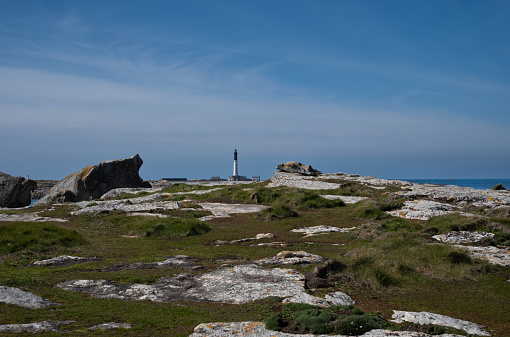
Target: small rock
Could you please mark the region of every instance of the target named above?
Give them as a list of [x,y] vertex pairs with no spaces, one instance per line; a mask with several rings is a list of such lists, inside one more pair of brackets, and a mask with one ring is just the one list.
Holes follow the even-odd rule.
[[95,330],[106,330],[121,329],[119,328],[125,329],[129,329],[131,328],[131,324],[127,323],[119,323],[112,322],[108,323],[105,323],[96,325],[89,328],[87,329],[92,331]]
[[336,292],[329,294],[325,295],[325,299],[331,304],[340,306],[345,305],[353,305],[356,303],[355,302],[351,297],[346,294],[342,292]]
[[87,258],[81,257],[67,256],[63,255],[65,256],[60,256],[55,258],[39,261],[34,262],[33,265],[44,266],[67,266],[75,264],[90,262],[101,261],[97,258]]
[[300,163],[292,161],[290,161],[286,163],[285,164],[281,163],[277,165],[276,169],[281,171],[282,172],[293,173],[297,173],[301,175],[309,176],[313,176],[318,174],[321,172],[320,171],[313,169],[311,165],[307,165]]
[[292,232],[304,233],[306,238],[307,237],[308,237],[321,234],[325,234],[333,232],[341,232],[343,233],[351,231],[355,229],[356,229],[356,227],[346,228],[342,228],[329,226],[319,225],[320,226],[315,226],[302,228],[298,229],[293,229]]
[[261,259],[254,262],[257,264],[265,264],[286,265],[290,265],[308,263],[319,263],[324,260],[321,256],[313,254],[308,253],[303,251],[283,251],[278,253],[276,257]]

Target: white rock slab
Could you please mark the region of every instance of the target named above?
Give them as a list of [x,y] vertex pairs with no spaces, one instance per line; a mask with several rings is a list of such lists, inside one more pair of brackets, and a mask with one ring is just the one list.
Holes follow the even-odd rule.
[[302,251],[283,251],[279,253],[274,257],[261,259],[254,262],[257,264],[263,264],[286,265],[290,265],[308,263],[321,263],[325,259],[318,255],[309,253]]
[[23,307],[32,309],[36,309],[48,307],[53,306],[58,304],[54,303],[49,300],[42,297],[34,294],[30,292],[24,291],[18,288],[2,286],[0,286],[0,302],[17,305]]
[[[349,336],[333,335],[323,335],[301,334],[282,333],[277,331],[267,330],[264,322],[257,322],[250,321],[246,322],[235,322],[225,323],[221,322],[203,323],[194,328],[194,332],[188,337],[251,337],[249,336],[258,337],[330,337],[347,337]],[[365,333],[359,337],[431,337],[431,335],[419,332],[401,331],[393,331],[377,329]],[[442,337],[462,337],[464,336],[449,334],[443,334]]]
[[461,243],[471,243],[478,242],[485,239],[489,239],[493,238],[495,234],[486,232],[476,231],[470,232],[472,231],[452,231],[446,234],[442,234],[431,236],[435,239],[439,241],[458,244]]
[[316,235],[325,234],[333,232],[343,232],[341,233],[349,232],[355,229],[357,227],[343,228],[330,226],[318,225],[320,226],[315,226],[296,229],[291,230],[292,232],[303,233],[305,234],[305,237],[310,237]]
[[87,329],[88,330],[92,331],[95,330],[105,330],[124,329],[129,329],[132,327],[131,324],[127,323],[122,323],[110,322],[108,323],[104,323],[96,325],[93,326]]
[[51,259],[43,260],[34,262],[33,265],[46,266],[60,265],[67,264],[73,264],[89,262],[94,261],[98,261],[98,259],[96,258],[87,258],[64,255],[62,256],[56,257]]
[[196,203],[199,205],[205,210],[212,212],[212,216],[208,216],[201,220],[209,220],[213,218],[217,218],[228,217],[232,214],[243,213],[254,213],[259,212],[269,207],[268,206],[253,204],[234,204],[212,203]]
[[388,214],[399,217],[403,218],[412,219],[427,220],[432,217],[455,213],[465,216],[472,216],[472,214],[454,211],[455,207],[451,205],[428,200],[416,200],[412,201],[405,201],[403,208],[399,210],[395,210],[386,212]]
[[450,327],[466,331],[469,334],[484,336],[491,336],[491,334],[484,329],[484,327],[478,324],[463,320],[453,318],[448,316],[427,312],[416,312],[400,311],[394,310],[394,314],[392,316],[393,320],[392,321],[396,323],[408,322],[415,323],[422,325],[432,324],[442,326]]
[[37,322],[25,324],[10,324],[0,325],[0,332],[27,332],[31,333],[48,332],[63,332],[60,328],[62,325],[66,325],[74,323],[74,321],[40,321],[42,322]]
[[5,213],[0,213],[0,221],[23,222],[66,222],[69,220],[59,218],[45,217],[39,215],[37,211],[33,213],[11,213],[13,214]]
[[350,196],[330,195],[320,195],[324,198],[331,200],[341,200],[346,204],[354,204],[358,202],[369,198],[365,197],[355,196]]
[[285,173],[281,172],[276,172],[273,177],[269,178],[269,183],[266,187],[275,187],[284,186],[304,189],[317,190],[323,190],[336,189],[340,187],[340,184],[321,181],[315,177],[307,176],[303,176],[296,174]]
[[510,249],[500,248],[490,246],[484,247],[456,245],[454,245],[458,248],[466,250],[470,252],[473,257],[482,259],[488,261],[489,263],[496,264],[504,266],[510,266]]

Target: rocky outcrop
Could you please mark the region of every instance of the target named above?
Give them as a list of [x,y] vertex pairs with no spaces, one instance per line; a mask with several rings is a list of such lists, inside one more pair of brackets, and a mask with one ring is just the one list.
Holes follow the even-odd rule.
[[37,188],[37,184],[35,181],[21,177],[14,177],[0,171],[0,207],[4,207],[13,208],[29,206],[31,202],[31,192]]
[[298,162],[290,161],[286,163],[285,164],[281,163],[277,165],[276,169],[282,172],[292,173],[296,173],[307,176],[314,176],[320,173],[320,171],[313,169],[311,165],[306,165]]
[[[257,322],[250,321],[246,322],[229,322],[225,323],[221,322],[205,323],[199,325],[195,328],[193,333],[188,337],[251,337],[314,337],[318,335],[309,334],[297,334],[287,333],[265,329],[265,322]],[[432,337],[432,335],[420,332],[404,331],[394,331],[378,329],[374,329],[363,334],[359,337]],[[444,337],[463,337],[459,335],[443,334]],[[326,335],[331,337],[348,337],[346,335]],[[325,335],[319,335],[320,336],[327,336]]]
[[0,332],[6,332],[21,333],[26,332],[30,333],[51,332],[64,332],[61,330],[61,326],[71,324],[75,321],[43,321],[41,322],[30,323],[24,324],[10,324],[0,325]]
[[89,200],[98,199],[107,192],[113,189],[120,188],[133,188],[140,187],[151,188],[150,184],[142,180],[139,175],[139,170],[143,163],[138,154],[133,157],[126,159],[101,162],[100,164],[86,167],[80,171],[70,174],[53,187],[48,194],[36,203],[36,205],[42,205],[50,203],[76,202],[84,200]]
[[410,322],[419,324],[423,325],[432,324],[442,326],[451,327],[462,330],[466,331],[468,334],[484,336],[490,336],[491,334],[485,330],[482,326],[474,323],[438,314],[427,312],[414,312],[400,311],[394,310],[393,319],[392,321],[398,323],[406,322]]

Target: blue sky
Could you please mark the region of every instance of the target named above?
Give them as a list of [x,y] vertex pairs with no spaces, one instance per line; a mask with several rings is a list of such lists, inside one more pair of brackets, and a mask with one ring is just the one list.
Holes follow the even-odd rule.
[[278,163],[293,160],[309,164],[324,172],[344,172],[388,178],[509,178],[510,169],[510,1],[362,1],[261,1],[107,1],[16,1],[0,0],[0,171],[36,179],[59,179],[88,165],[139,154],[145,162],[139,174],[145,179],[168,177],[206,178],[232,175],[233,148],[239,150],[239,174],[270,177]]

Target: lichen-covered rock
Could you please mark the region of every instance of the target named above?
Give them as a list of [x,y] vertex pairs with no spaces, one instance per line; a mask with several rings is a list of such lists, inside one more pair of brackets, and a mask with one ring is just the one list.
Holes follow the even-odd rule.
[[453,318],[448,316],[427,312],[411,312],[394,310],[394,314],[392,316],[393,320],[392,321],[397,323],[408,322],[424,325],[431,324],[442,326],[451,327],[465,331],[470,334],[485,336],[490,336],[491,334],[484,329],[483,326],[467,321]]
[[21,177],[14,177],[0,171],[0,207],[14,208],[21,207],[29,206],[31,202],[31,192],[37,188],[37,184],[35,181]]
[[54,186],[49,193],[37,202],[36,205],[42,205],[54,202],[62,203],[65,202],[76,202],[86,200],[98,199],[107,192],[116,188],[133,188],[140,187],[151,188],[150,184],[142,180],[139,175],[139,170],[143,163],[138,154],[132,157],[127,159],[105,161],[97,165],[89,166],[77,172],[70,174]]
[[306,165],[298,162],[292,161],[290,161],[286,163],[285,164],[281,163],[277,165],[276,169],[283,172],[292,173],[297,173],[302,175],[311,176],[312,176],[316,175],[320,173],[320,171],[313,169],[311,165]]
[[321,256],[314,254],[309,253],[302,251],[283,251],[279,253],[274,257],[261,259],[254,262],[257,264],[264,264],[287,265],[301,264],[312,263],[319,263],[325,260]]
[[[256,337],[315,337],[319,336],[340,337],[347,337],[344,335],[324,335],[302,334],[295,334],[276,331],[266,329],[264,322],[255,322],[250,321],[246,322],[232,322],[226,323],[222,322],[204,323],[197,326],[189,337],[247,337],[251,336]],[[359,336],[360,337],[431,337],[431,335],[425,333],[408,331],[394,331],[378,329],[374,329]],[[443,334],[442,337],[463,337],[463,336],[451,334]]]
[[11,332],[18,333],[27,332],[31,333],[48,332],[64,332],[59,328],[63,325],[66,325],[74,323],[74,321],[42,321],[38,322],[23,324],[10,324],[0,325],[0,332]]

